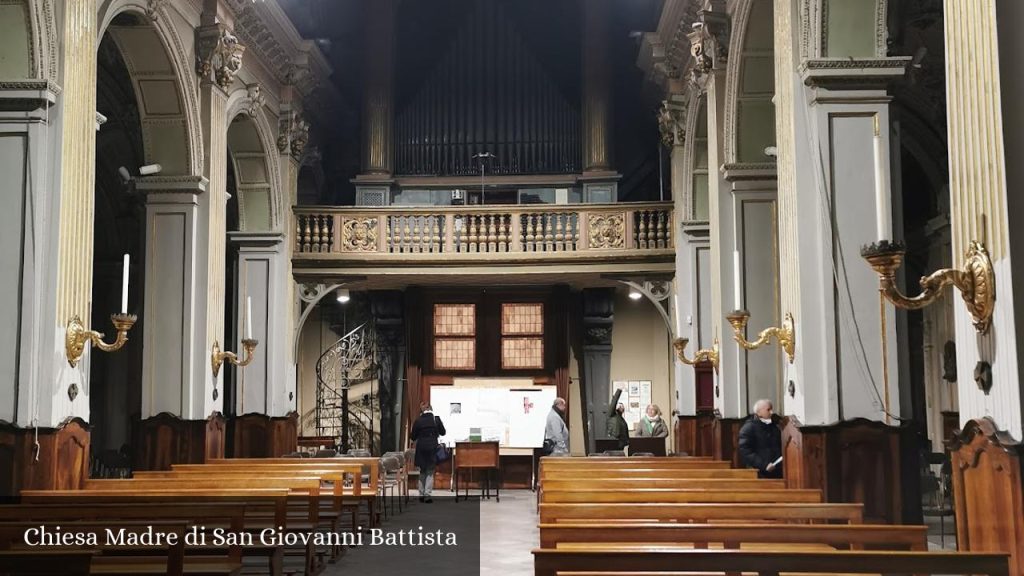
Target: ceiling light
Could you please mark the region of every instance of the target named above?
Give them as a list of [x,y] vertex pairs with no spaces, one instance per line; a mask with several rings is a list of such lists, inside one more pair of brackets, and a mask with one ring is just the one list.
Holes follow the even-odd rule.
[[336,298],[339,303],[347,303],[350,299],[350,293],[348,289],[342,288],[337,290],[336,294]]
[[629,298],[633,300],[638,300],[642,298],[643,296],[639,291],[632,287],[629,293]]

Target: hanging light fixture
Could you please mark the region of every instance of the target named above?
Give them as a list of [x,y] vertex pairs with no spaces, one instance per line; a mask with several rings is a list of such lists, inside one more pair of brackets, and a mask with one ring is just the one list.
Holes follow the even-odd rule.
[[343,304],[348,302],[350,299],[350,293],[348,289],[344,288],[339,288],[336,293],[336,298],[338,302]]

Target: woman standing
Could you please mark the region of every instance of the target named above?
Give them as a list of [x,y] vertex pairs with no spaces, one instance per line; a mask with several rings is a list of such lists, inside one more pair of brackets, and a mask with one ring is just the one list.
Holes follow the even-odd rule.
[[438,438],[447,434],[440,418],[435,416],[429,403],[420,403],[421,414],[414,423],[410,432],[410,440],[416,443],[415,454],[415,464],[419,469],[419,489],[421,502],[432,503],[432,493],[436,463],[436,455],[438,444]]
[[668,437],[667,425],[661,417],[661,409],[656,405],[652,404],[647,406],[645,415],[642,419],[638,427],[638,436],[643,437]]

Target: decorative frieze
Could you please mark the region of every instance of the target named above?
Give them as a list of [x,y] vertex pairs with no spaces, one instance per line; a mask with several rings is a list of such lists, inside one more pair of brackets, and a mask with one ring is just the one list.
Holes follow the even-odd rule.
[[199,27],[196,31],[197,59],[197,74],[203,79],[209,79],[212,73],[217,84],[224,90],[228,90],[242,66],[242,56],[246,48],[238,41],[237,37],[222,24]]
[[378,244],[378,222],[377,218],[371,217],[366,218],[360,218],[346,219],[343,224],[342,229],[342,251],[351,252],[376,252]]
[[625,220],[622,214],[590,214],[588,223],[589,239],[589,248],[594,249],[609,249],[624,248],[626,236],[625,225]]

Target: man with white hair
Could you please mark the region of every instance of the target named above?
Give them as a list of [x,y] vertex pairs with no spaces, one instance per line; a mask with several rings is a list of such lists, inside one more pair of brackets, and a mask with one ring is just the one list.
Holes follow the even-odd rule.
[[759,399],[753,405],[753,415],[742,427],[739,433],[738,449],[740,454],[742,463],[748,467],[758,469],[758,478],[782,478],[781,443],[781,431],[773,417],[773,406],[771,401],[767,399]]
[[566,424],[564,419],[565,415],[566,403],[564,399],[560,398],[556,398],[547,417],[544,442],[545,446],[545,451],[548,455],[557,456],[564,456],[569,454],[569,437]]

